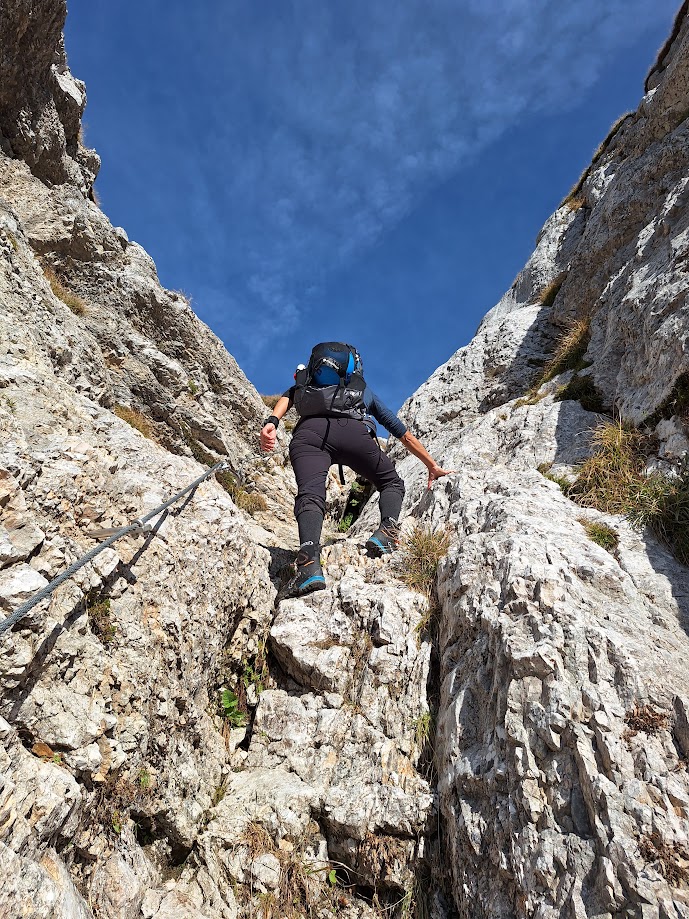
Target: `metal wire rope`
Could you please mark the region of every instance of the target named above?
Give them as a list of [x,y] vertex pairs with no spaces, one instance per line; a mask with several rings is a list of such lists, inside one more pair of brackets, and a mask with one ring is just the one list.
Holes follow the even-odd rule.
[[149,521],[177,502],[181,497],[194,489],[213,474],[229,467],[229,461],[220,461],[179,492],[147,514],[114,531],[106,530],[97,532],[108,537],[76,561],[0,623],[0,634],[6,631],[23,618],[37,605],[52,594],[58,587],[107,548],[126,535],[133,532],[142,533],[150,532],[151,528]]

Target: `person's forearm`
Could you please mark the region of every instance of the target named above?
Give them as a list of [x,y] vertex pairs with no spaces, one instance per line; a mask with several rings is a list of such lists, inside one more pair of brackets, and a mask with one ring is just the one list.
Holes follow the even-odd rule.
[[420,442],[411,432],[407,431],[400,439],[402,443],[408,451],[422,461],[429,470],[438,467],[438,463],[433,459]]
[[291,402],[289,398],[285,396],[281,396],[274,407],[271,414],[279,420],[281,420],[288,411],[291,406]]

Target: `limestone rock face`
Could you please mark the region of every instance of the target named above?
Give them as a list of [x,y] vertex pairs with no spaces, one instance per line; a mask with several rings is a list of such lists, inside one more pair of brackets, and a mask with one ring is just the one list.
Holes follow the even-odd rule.
[[[215,919],[306,914],[357,919],[380,914],[551,919],[689,916],[689,684],[689,573],[662,545],[619,518],[574,505],[539,469],[568,481],[591,452],[595,427],[614,409],[630,422],[652,424],[655,439],[648,467],[680,472],[689,446],[682,382],[689,371],[685,272],[689,26],[682,15],[638,109],[618,124],[572,195],[547,223],[522,274],[484,320],[475,338],[433,374],[403,408],[411,428],[453,474],[427,491],[425,469],[395,446],[392,452],[407,483],[406,524],[447,530],[450,548],[426,594],[405,587],[406,555],[371,560],[361,547],[377,517],[374,499],[350,533],[331,535],[322,554],[328,589],[300,600],[279,600],[296,538],[284,431],[274,456],[259,456],[256,433],[267,408],[218,340],[195,316],[184,296],[161,288],[150,256],[107,220],[89,196],[98,159],[78,143],[85,89],[67,70],[61,41],[62,0],[9,0],[0,11],[0,605],[3,618],[94,546],[104,531],[144,516],[222,457],[232,469],[227,491],[211,478],[153,522],[152,533],[131,534],[100,554],[0,638],[0,914],[58,919]],[[586,353],[575,368],[542,376],[564,330],[587,317]],[[591,521],[615,530],[618,545],[608,552],[586,535]],[[578,381],[597,401],[564,398],[563,386]],[[332,476],[328,506],[340,513],[347,496]],[[268,508],[245,510],[259,492]]]
[[[220,919],[256,914],[268,896],[275,909],[330,910],[352,919],[374,913],[369,900],[392,904],[409,896],[418,865],[430,863],[426,841],[436,809],[425,740],[418,737],[418,722],[428,718],[427,685],[432,647],[417,631],[427,603],[343,537],[328,550],[330,587],[314,605],[276,601],[296,538],[284,431],[273,457],[258,454],[258,431],[267,407],[216,337],[196,318],[185,296],[161,288],[152,259],[101,213],[90,195],[98,159],[78,143],[85,88],[69,74],[62,45],[64,2],[10,0],[0,10],[0,473],[0,619],[17,609],[113,530],[152,511],[222,457],[231,469],[226,491],[211,478],[156,519],[149,533],[131,534],[102,552],[9,630],[0,632],[0,914],[57,919]],[[332,475],[328,484],[328,507],[341,512],[348,495]],[[268,507],[244,511],[259,493]]]
[[[593,429],[614,412],[631,424],[650,423],[657,455],[648,461],[679,473],[687,458],[686,374],[689,370],[687,288],[683,256],[689,237],[684,191],[688,185],[689,23],[683,6],[672,41],[641,105],[615,128],[572,195],[546,224],[531,258],[513,286],[485,318],[474,340],[455,354],[407,402],[401,413],[443,465],[458,471],[425,494],[425,473],[397,447],[393,452],[407,483],[406,511],[436,527],[449,527],[453,545],[440,567],[440,693],[436,755],[438,789],[454,903],[461,917],[689,916],[686,869],[689,864],[689,780],[685,771],[689,572],[649,535],[632,530],[624,519],[577,507],[539,469],[566,476],[590,454]],[[543,383],[543,364],[552,358],[563,332],[586,317],[590,323],[583,362]],[[587,538],[585,523],[606,523],[620,540],[611,554]],[[596,412],[588,411],[562,388],[576,377],[597,393]],[[375,519],[369,509],[360,529]]]

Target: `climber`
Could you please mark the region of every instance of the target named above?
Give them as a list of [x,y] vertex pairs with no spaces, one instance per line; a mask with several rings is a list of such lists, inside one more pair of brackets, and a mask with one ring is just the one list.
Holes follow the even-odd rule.
[[274,450],[278,423],[293,405],[300,417],[290,442],[289,453],[298,487],[294,510],[298,525],[300,545],[296,574],[282,592],[282,597],[302,596],[326,586],[320,562],[320,540],[325,511],[326,477],[332,463],[344,464],[372,483],[379,491],[380,527],[367,539],[366,548],[374,557],[390,553],[397,547],[400,529],[398,520],[405,491],[404,484],[390,459],[379,447],[374,418],[428,467],[428,489],[435,480],[450,473],[440,467],[398,417],[387,408],[364,381],[361,359],[353,347],[344,343],[327,342],[314,346],[307,368],[300,364],[295,375],[295,383],[278,400],[270,417],[264,422],[260,435],[260,447],[267,452]]

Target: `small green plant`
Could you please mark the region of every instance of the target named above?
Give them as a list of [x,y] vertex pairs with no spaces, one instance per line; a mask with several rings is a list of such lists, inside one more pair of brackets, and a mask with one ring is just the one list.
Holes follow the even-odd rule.
[[537,302],[542,305],[547,307],[552,306],[567,276],[566,270],[557,275],[538,295]]
[[569,480],[562,476],[559,476],[551,472],[552,464],[548,463],[542,463],[537,467],[537,471],[541,473],[547,479],[554,482],[559,486],[561,491],[567,496],[572,484]]
[[253,661],[245,661],[242,676],[242,684],[247,691],[252,685],[259,696],[265,689],[270,677],[265,648],[266,648],[266,637],[264,636],[259,641],[259,647]]
[[115,404],[113,408],[114,414],[124,421],[148,439],[155,440],[150,422],[143,413],[131,407],[120,404]]
[[5,403],[7,407],[11,414],[16,414],[16,401],[8,397],[5,397]]
[[78,295],[69,289],[62,281],[51,267],[42,265],[44,274],[49,284],[54,295],[64,303],[76,315],[80,316],[85,314],[87,310],[86,302]]
[[242,727],[246,724],[247,719],[246,714],[239,709],[239,701],[236,695],[231,691],[227,689],[221,689],[219,695],[219,705],[221,717],[230,725],[235,728]]
[[584,518],[577,518],[584,528],[589,539],[603,548],[613,554],[619,543],[619,538],[614,529],[604,523],[591,521]]
[[111,815],[111,825],[112,829],[116,835],[120,835],[123,828],[123,819],[119,811],[114,810]]
[[4,228],[4,232],[8,239],[15,253],[18,252],[18,243],[16,238],[13,232],[7,228]]
[[110,644],[114,639],[117,633],[117,628],[111,619],[111,603],[110,598],[105,597],[101,597],[96,594],[91,594],[87,597],[86,606],[88,619],[91,630],[100,640],[105,645]]
[[338,524],[337,528],[339,532],[346,532],[358,518],[370,496],[372,489],[371,484],[363,478],[359,477],[351,484],[349,495],[343,513],[342,517]]
[[146,791],[151,788],[152,780],[150,772],[143,766],[139,771],[137,778],[137,783],[140,789]]
[[225,784],[221,784],[215,788],[212,798],[212,806],[215,807],[223,800],[226,794],[227,789]]
[[190,379],[188,381],[188,390],[191,395],[194,396],[198,394],[200,390],[199,387],[194,380]]
[[422,749],[430,741],[434,726],[432,716],[430,712],[425,712],[415,719],[413,723],[414,731],[414,737],[415,743],[418,749]]
[[596,388],[590,375],[581,376],[576,373],[569,382],[558,390],[554,397],[555,401],[579,401],[582,406],[585,410],[597,413],[602,413],[604,409],[602,397]]
[[434,586],[437,569],[440,559],[446,555],[450,544],[450,532],[446,529],[432,529],[417,523],[411,530],[403,534],[400,541],[400,578],[406,585],[423,593],[430,594]]

